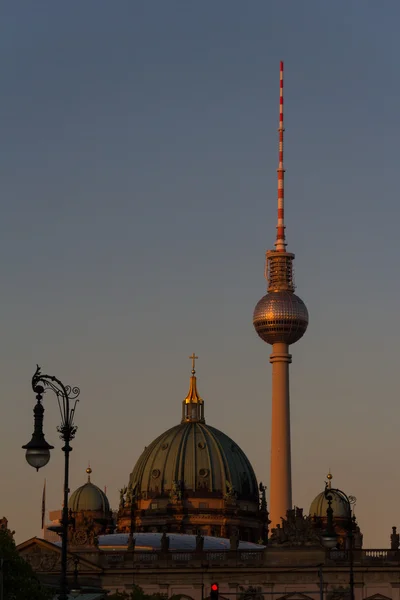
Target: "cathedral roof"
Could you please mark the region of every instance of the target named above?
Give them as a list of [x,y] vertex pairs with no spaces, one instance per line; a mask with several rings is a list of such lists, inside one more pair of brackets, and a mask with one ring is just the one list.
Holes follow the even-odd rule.
[[104,492],[90,481],[91,468],[89,467],[86,471],[88,475],[88,481],[73,492],[69,499],[68,506],[73,512],[86,511],[102,511],[104,514],[109,513],[110,509],[108,498]]
[[[135,540],[135,551],[157,550],[161,550],[161,533],[145,533],[138,532],[134,534]],[[169,533],[167,535],[169,539],[169,550],[179,550],[194,551],[196,548],[196,536],[188,534],[177,534]],[[119,533],[120,534],[99,535],[99,547],[103,549],[116,547],[121,548],[127,547],[129,543],[129,534]],[[204,550],[230,550],[230,539],[208,536],[204,536]],[[239,541],[239,550],[263,550],[264,546],[250,542]],[[61,546],[61,541],[56,543]]]
[[222,432],[215,428],[200,422],[186,422],[171,428],[154,440],[143,452],[136,464],[130,477],[130,485],[138,493],[163,493],[183,484],[185,491],[221,492],[223,494],[236,492],[239,497],[258,497],[257,481],[251,464],[242,450],[234,441]]
[[197,391],[195,372],[193,366],[189,392],[183,403],[183,411],[182,422],[163,433],[147,446],[138,460],[130,476],[130,486],[138,494],[155,496],[174,491],[184,490],[204,495],[215,492],[219,495],[234,495],[238,498],[250,498],[258,501],[258,487],[254,471],[246,455],[236,443],[223,432],[205,423],[204,414],[204,403]]

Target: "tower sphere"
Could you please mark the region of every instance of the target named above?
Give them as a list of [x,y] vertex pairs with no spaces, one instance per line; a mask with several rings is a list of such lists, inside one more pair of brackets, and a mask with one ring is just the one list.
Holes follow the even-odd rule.
[[277,291],[266,294],[256,305],[253,316],[253,324],[257,333],[262,340],[270,344],[279,343],[293,344],[299,340],[304,334],[308,325],[308,312],[304,303],[298,296],[291,292],[287,291]]

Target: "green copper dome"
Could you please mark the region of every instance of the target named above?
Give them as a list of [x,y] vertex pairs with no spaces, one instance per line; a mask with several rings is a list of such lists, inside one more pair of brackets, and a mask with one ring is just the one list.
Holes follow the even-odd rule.
[[173,427],[161,435],[146,448],[138,460],[130,477],[130,486],[142,495],[148,493],[163,495],[178,486],[182,487],[184,492],[212,493],[219,492],[221,496],[233,490],[239,498],[258,499],[258,486],[252,466],[241,448],[230,438],[222,432],[202,422],[185,422]]
[[[331,486],[332,476],[330,472],[327,477],[329,482],[327,491],[332,498],[331,506],[333,510],[333,519],[338,518],[349,518],[350,514],[350,508],[348,503],[339,490],[332,489]],[[320,492],[316,497],[311,504],[309,513],[311,517],[315,516],[325,518],[327,517],[328,501],[325,496],[325,492]]]
[[110,508],[108,498],[104,492],[90,481],[90,474],[92,471],[89,467],[86,471],[88,474],[88,482],[73,492],[69,499],[68,506],[73,512],[86,511],[94,511],[101,512],[105,514],[109,514]]
[[189,496],[206,497],[213,495],[220,498],[224,496],[253,500],[258,503],[258,485],[252,466],[241,448],[229,437],[217,429],[206,424],[204,417],[204,402],[198,393],[194,366],[197,358],[193,353],[192,358],[192,373],[188,394],[182,404],[182,421],[155,439],[143,452],[139,458],[130,476],[129,486],[135,493],[143,498],[165,496],[171,493],[185,494]]

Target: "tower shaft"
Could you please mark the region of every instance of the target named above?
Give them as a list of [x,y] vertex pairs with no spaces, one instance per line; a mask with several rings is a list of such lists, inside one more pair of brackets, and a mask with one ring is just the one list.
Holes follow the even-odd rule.
[[274,343],[270,357],[270,362],[272,366],[272,416],[271,439],[271,458],[269,514],[272,529],[281,523],[281,517],[286,517],[287,510],[292,508],[291,456],[290,425],[289,365],[292,358],[288,351],[288,343]]

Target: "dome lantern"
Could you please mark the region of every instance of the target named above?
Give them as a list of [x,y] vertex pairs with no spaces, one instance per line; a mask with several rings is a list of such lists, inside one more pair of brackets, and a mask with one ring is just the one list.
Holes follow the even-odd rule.
[[189,358],[192,360],[192,367],[189,391],[182,405],[182,423],[189,422],[205,422],[204,417],[204,404],[203,400],[199,395],[197,389],[197,379],[195,375],[195,361],[199,358],[193,353]]

